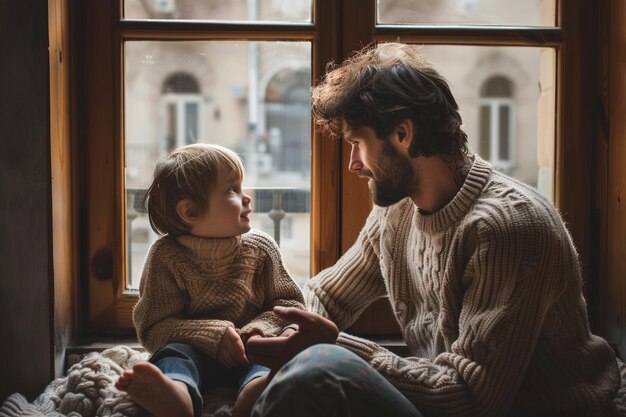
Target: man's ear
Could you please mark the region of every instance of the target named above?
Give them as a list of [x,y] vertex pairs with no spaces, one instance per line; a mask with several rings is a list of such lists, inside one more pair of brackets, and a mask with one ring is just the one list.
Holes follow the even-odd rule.
[[397,125],[394,131],[397,143],[401,148],[408,150],[413,140],[413,122],[409,119],[405,119]]
[[178,215],[184,222],[190,225],[194,224],[198,219],[189,200],[183,199],[177,203],[175,208]]

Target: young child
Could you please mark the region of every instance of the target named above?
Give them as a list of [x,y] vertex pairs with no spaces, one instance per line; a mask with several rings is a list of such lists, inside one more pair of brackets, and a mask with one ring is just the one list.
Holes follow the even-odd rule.
[[304,308],[302,292],[285,269],[277,245],[269,236],[250,228],[251,198],[241,190],[244,171],[240,158],[229,149],[217,145],[195,144],[177,149],[157,165],[153,182],[147,192],[146,203],[151,226],[160,237],[152,246],[145,261],[140,288],[140,298],[133,311],[133,319],[140,342],[152,355],[149,362],[139,363],[121,376],[116,385],[118,389],[126,391],[133,400],[157,417],[188,416],[201,416],[203,406],[201,392],[207,386],[231,385],[239,389],[233,412],[234,417],[249,415],[254,403],[266,385],[269,369],[248,362],[244,346],[250,335],[275,336],[280,334],[285,324],[271,310],[275,306]]

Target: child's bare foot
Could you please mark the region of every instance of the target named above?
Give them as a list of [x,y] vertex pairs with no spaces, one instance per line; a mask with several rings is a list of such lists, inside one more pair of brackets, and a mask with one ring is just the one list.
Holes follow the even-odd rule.
[[188,391],[187,385],[180,381],[173,380],[165,376],[157,367],[150,363],[145,362],[135,364],[132,370],[124,372],[115,385],[119,390],[127,392],[132,399],[138,404],[157,417],[193,417],[193,406],[191,397]]
[[232,417],[250,417],[254,404],[268,384],[268,380],[267,375],[265,375],[254,379],[245,385],[239,394],[234,405]]

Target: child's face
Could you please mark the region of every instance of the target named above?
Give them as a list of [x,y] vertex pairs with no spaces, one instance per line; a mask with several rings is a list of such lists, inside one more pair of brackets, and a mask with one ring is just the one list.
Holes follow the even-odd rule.
[[247,232],[251,229],[249,216],[252,210],[251,203],[251,197],[243,192],[241,178],[232,183],[222,183],[213,191],[209,200],[208,210],[198,217],[197,221],[192,225],[191,234],[195,236],[209,238],[219,238],[236,236]]

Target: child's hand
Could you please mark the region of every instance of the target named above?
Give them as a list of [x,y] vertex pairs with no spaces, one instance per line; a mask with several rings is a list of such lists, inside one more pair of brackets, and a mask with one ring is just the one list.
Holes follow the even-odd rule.
[[228,327],[225,332],[220,342],[217,353],[217,358],[220,363],[229,368],[235,367],[241,364],[241,365],[248,366],[249,362],[245,354],[244,344],[239,335],[233,327]]
[[263,337],[263,334],[261,330],[257,329],[253,329],[248,332],[244,334],[241,334],[240,332],[240,337],[244,345],[244,347],[248,339],[253,336],[259,336]]

